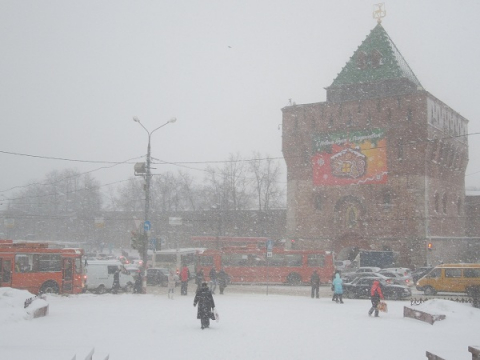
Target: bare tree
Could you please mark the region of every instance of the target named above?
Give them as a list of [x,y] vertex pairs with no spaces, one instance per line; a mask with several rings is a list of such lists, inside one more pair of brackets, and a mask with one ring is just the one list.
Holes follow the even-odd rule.
[[254,152],[252,158],[249,162],[249,169],[252,173],[254,179],[253,184],[254,191],[256,195],[258,207],[258,211],[266,211],[273,207],[281,205],[283,193],[279,185],[279,177],[281,174],[279,163],[267,156],[262,159],[260,153]]
[[[68,239],[73,240],[84,239],[86,232],[93,228],[95,214],[100,213],[102,205],[99,182],[87,174],[83,174],[71,169],[60,171],[53,171],[47,174],[44,180],[30,184],[23,190],[18,192],[10,202],[9,210],[15,214],[16,218],[23,222],[16,235],[20,237],[31,235],[38,239],[63,240]],[[28,231],[27,235],[22,233]]]
[[209,195],[212,201],[212,205],[217,204],[223,211],[234,210],[240,210],[249,209],[251,202],[251,195],[248,188],[248,180],[246,170],[245,162],[241,159],[239,154],[235,155],[231,154],[228,160],[223,167],[219,169],[209,168],[207,170],[208,175],[206,179],[207,184],[204,193]]
[[114,203],[117,209],[128,212],[136,212],[143,211],[145,206],[144,203],[145,199],[144,182],[141,178],[132,177],[124,185],[119,187],[117,191],[119,196],[115,197]]

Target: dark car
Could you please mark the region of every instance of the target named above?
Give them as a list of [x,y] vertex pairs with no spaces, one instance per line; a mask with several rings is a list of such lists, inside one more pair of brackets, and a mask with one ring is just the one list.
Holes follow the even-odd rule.
[[154,285],[167,286],[168,282],[168,280],[169,270],[165,268],[151,268],[147,269],[147,284],[150,285]]
[[387,284],[394,283],[391,278],[388,277],[383,274],[377,273],[359,273],[357,274],[351,275],[351,277],[349,279],[348,277],[343,279],[345,283],[346,282],[351,283],[358,278],[371,277],[375,277],[386,282]]
[[411,297],[412,294],[410,288],[406,286],[386,283],[384,280],[376,277],[364,277],[355,279],[352,283],[343,283],[344,295],[347,298],[370,298],[370,290],[374,281],[377,280],[380,282],[381,289],[385,299],[399,300]]
[[421,267],[412,272],[412,276],[414,284],[421,278],[430,272],[433,268],[434,267]]
[[375,274],[382,269],[378,268],[380,267],[361,267],[356,270],[357,271],[349,272],[345,272],[341,275],[345,282],[350,282],[352,281],[360,275],[363,274],[368,273],[366,274],[373,275]]

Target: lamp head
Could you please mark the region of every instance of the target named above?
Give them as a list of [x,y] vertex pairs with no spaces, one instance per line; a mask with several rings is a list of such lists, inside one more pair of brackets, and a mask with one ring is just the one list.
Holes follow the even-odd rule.
[[169,123],[173,123],[176,122],[177,118],[176,120],[176,117],[174,117],[170,119],[169,122]]
[[133,119],[134,121],[140,123],[140,121],[137,116],[134,116]]

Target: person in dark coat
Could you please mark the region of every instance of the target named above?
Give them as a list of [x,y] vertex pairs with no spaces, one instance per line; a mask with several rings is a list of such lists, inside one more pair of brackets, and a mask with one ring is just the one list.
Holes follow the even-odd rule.
[[135,279],[134,287],[133,292],[139,294],[143,293],[143,282],[142,271],[140,271],[137,275]]
[[204,274],[203,269],[200,269],[196,274],[195,283],[197,286],[197,291],[201,286],[201,285],[204,281]]
[[314,271],[311,276],[310,283],[311,281],[311,298],[314,298],[314,294],[316,298],[319,298],[319,294],[320,278],[317,270],[314,270]]
[[112,291],[113,294],[117,294],[120,288],[120,279],[119,281],[120,273],[120,269],[118,268],[115,272],[113,276],[113,280]]
[[193,306],[195,307],[198,303],[197,315],[197,319],[201,319],[201,329],[208,328],[210,324],[210,319],[215,319],[214,314],[212,311],[215,307],[214,300],[211,291],[210,291],[206,282],[203,282],[201,287],[197,291],[195,296]]
[[221,268],[217,275],[219,290],[220,290],[220,294],[224,294],[224,290],[227,286],[228,278],[228,276],[225,271]]
[[373,283],[370,291],[371,295],[371,300],[372,306],[368,313],[370,317],[375,310],[375,317],[379,317],[379,311],[377,307],[380,302],[380,299],[384,300],[384,297],[381,289],[380,282],[376,279]]

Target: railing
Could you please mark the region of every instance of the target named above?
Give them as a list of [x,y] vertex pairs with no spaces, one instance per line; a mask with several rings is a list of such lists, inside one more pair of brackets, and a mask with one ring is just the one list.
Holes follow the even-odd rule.
[[455,298],[446,296],[436,296],[434,297],[430,296],[427,298],[412,298],[411,301],[411,305],[418,305],[430,299],[441,299],[458,302],[463,303],[470,303],[476,308],[480,308],[480,289],[475,288],[475,289],[471,291],[468,295],[460,296]]
[[473,304],[474,300],[472,298],[462,297],[453,298],[441,297],[429,297],[427,298],[414,298],[410,299],[411,305],[419,305],[429,300],[434,299],[438,299],[452,301],[460,303],[469,303]]

